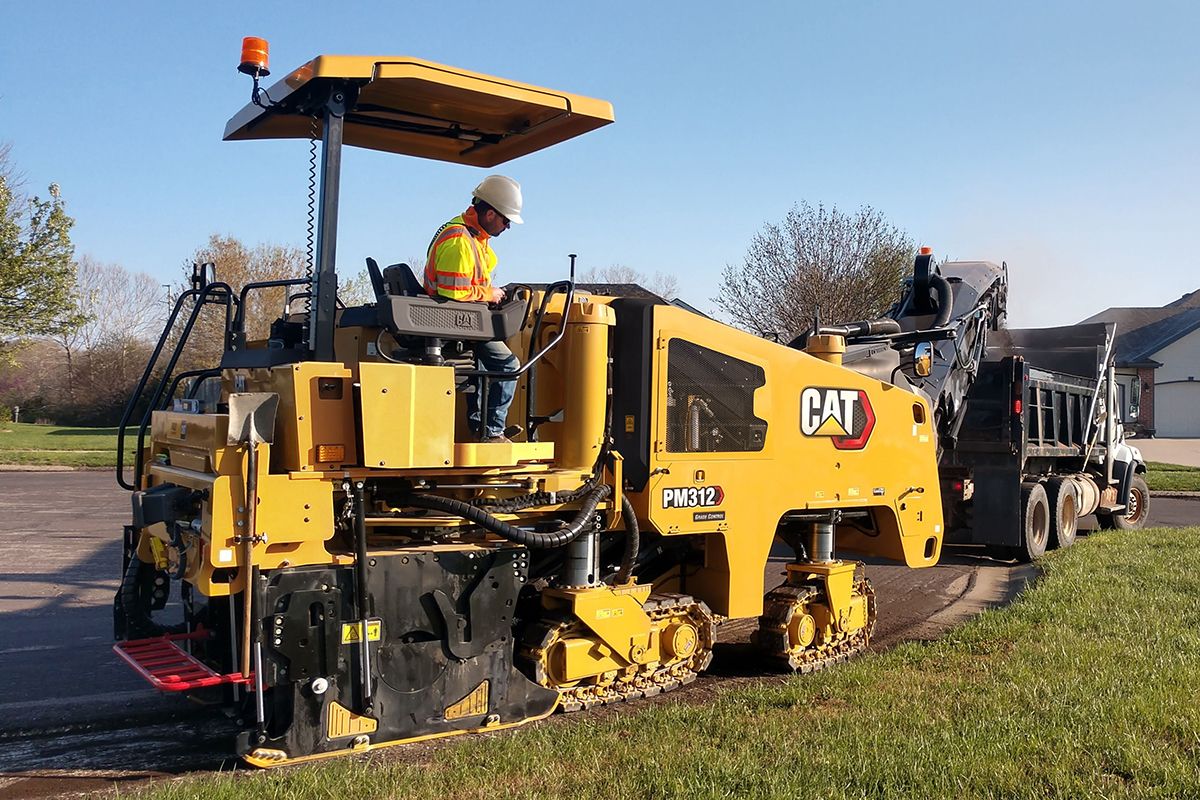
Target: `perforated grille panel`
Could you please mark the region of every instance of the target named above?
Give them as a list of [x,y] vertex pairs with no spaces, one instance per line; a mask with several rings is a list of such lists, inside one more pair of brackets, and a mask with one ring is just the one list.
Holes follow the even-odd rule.
[[668,348],[667,451],[672,452],[758,452],[764,448],[767,423],[754,415],[754,391],[765,385],[765,371],[759,366],[681,339],[671,339]]
[[471,310],[448,309],[441,307],[417,306],[408,306],[409,321],[412,325],[433,330],[459,330],[484,333],[484,313]]

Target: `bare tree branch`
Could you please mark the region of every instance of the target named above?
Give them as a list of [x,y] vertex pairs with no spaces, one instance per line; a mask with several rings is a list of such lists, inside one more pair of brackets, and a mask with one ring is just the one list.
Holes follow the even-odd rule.
[[818,310],[824,322],[841,322],[878,317],[899,297],[901,282],[910,265],[915,246],[908,235],[886,221],[881,212],[867,206],[849,215],[835,207],[813,206],[803,201],[792,208],[780,224],[768,223],[753,237],[741,265],[725,265],[715,302],[735,325],[763,337],[785,342],[810,327]]

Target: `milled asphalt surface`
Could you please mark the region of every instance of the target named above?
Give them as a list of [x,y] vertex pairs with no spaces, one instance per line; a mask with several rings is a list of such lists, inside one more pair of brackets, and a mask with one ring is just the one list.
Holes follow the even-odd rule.
[[[158,694],[112,654],[112,599],[118,582],[121,531],[129,516],[128,492],[118,489],[110,472],[0,472],[0,695],[0,799],[51,796],[184,771],[232,767],[228,723],[180,698]],[[1008,602],[1033,574],[1032,569],[993,561],[968,548],[948,548],[938,566],[917,571],[885,563],[867,564],[879,601],[879,621],[873,647],[880,650],[905,640],[933,638],[982,609]],[[721,645],[712,671],[718,676],[752,675],[743,643],[754,623],[736,622],[721,628]],[[1200,501],[1155,499],[1151,511],[1152,525],[1200,524]],[[768,564],[767,581],[783,572],[783,558]]]

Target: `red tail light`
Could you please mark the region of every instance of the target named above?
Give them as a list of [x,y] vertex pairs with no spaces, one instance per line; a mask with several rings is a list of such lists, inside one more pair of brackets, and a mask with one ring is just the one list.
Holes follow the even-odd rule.
[[1013,413],[1018,415],[1022,413],[1023,408],[1023,404],[1022,399],[1018,398],[1013,400]]

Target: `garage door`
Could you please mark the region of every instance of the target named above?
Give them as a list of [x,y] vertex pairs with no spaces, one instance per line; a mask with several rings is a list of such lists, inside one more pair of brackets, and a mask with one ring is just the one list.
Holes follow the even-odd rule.
[[1187,381],[1155,385],[1155,435],[1159,437],[1200,437],[1200,381]]

